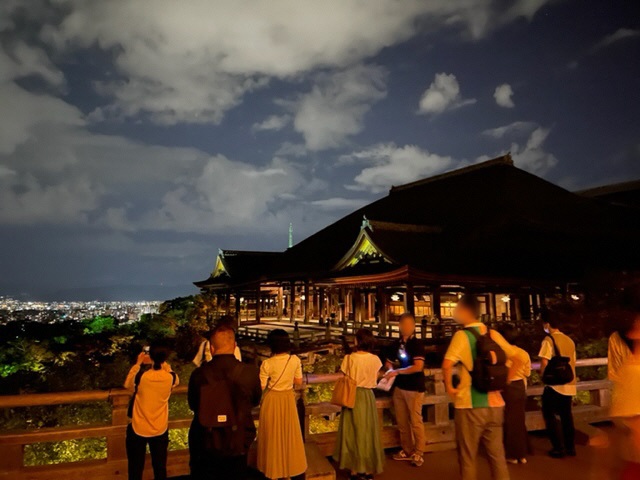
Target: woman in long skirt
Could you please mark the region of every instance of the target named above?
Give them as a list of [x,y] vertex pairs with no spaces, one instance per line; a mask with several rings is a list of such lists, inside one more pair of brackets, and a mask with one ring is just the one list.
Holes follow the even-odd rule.
[[378,381],[378,373],[382,366],[379,357],[371,353],[375,345],[375,338],[369,330],[361,329],[356,334],[356,352],[346,356],[343,360],[341,367],[342,372],[353,379],[357,384],[356,399],[354,409],[342,408],[334,458],[339,463],[339,468],[350,470],[351,479],[365,478],[370,479],[383,472],[384,456],[380,435],[380,428],[375,398],[373,391]]
[[261,384],[264,391],[259,418],[257,464],[259,470],[269,479],[288,478],[303,475],[307,468],[306,456],[300,423],[298,415],[293,387],[302,384],[302,371],[300,359],[296,356],[289,353],[291,349],[290,340],[287,332],[281,329],[276,329],[269,334],[268,341],[273,356],[262,363],[260,371]]
[[518,335],[517,327],[509,324],[505,326],[500,330],[505,339],[515,347],[519,359],[522,366],[515,372],[511,372],[510,381],[502,393],[505,402],[504,423],[504,442],[506,461],[513,464],[522,463],[527,463],[526,457],[529,450],[528,436],[525,415],[527,396],[527,380],[531,372],[531,362],[528,353],[515,345]]

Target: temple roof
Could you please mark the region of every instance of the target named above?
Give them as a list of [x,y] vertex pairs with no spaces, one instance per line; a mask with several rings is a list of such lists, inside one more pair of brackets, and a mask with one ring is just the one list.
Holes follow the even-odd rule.
[[325,278],[329,276],[363,274],[367,271],[378,272],[407,265],[431,274],[531,278],[574,278],[583,274],[586,269],[613,268],[640,264],[640,254],[631,253],[632,240],[640,233],[640,212],[616,208],[605,202],[571,192],[514,166],[510,155],[404,185],[392,187],[387,196],[357,210],[279,254],[268,254],[269,261],[252,260],[250,253],[237,252],[242,259],[235,268],[244,270],[242,276],[245,281],[259,276],[281,279]]

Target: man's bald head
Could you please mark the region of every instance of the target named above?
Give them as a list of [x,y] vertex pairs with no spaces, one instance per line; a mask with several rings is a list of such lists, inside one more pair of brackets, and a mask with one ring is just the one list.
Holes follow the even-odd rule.
[[210,341],[214,356],[215,355],[230,354],[234,353],[236,344],[235,341],[235,332],[229,325],[219,325],[213,332]]

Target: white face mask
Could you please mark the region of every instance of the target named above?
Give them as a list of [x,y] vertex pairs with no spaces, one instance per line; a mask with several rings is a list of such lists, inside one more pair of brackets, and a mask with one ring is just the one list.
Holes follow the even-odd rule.
[[544,328],[544,332],[548,334],[550,333],[549,329],[548,328]]

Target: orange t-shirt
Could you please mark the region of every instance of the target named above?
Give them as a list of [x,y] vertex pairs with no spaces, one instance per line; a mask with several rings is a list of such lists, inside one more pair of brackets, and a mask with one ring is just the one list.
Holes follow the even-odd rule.
[[[179,381],[177,375],[171,373],[171,367],[164,363],[162,368],[158,370],[151,369],[142,374],[133,406],[132,421],[132,428],[137,435],[144,437],[151,437],[161,435],[167,431],[169,414],[168,402],[173,388],[178,385]],[[134,365],[129,372],[124,384],[125,388],[132,392],[135,390],[135,378],[140,369],[140,365]]]

